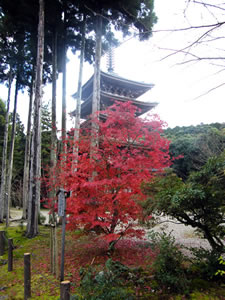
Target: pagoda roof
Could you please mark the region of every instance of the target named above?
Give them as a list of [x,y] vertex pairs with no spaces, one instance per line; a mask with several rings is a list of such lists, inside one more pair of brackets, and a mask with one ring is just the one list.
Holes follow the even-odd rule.
[[[128,93],[129,93],[129,98],[137,98],[148,91],[149,90],[155,86],[152,84],[140,82],[135,81],[123,78],[114,73],[106,73],[102,71],[101,72],[100,74],[101,78],[101,91],[106,86],[110,87],[111,89],[116,88],[117,92],[120,89]],[[92,75],[90,79],[83,85],[82,90],[82,95],[81,97],[83,101],[87,101],[92,94],[93,90],[93,81],[94,75]],[[77,96],[77,92],[72,95],[72,97],[76,98]]]
[[[125,97],[107,93],[101,90],[100,95],[100,110],[104,109],[106,106],[110,106],[111,105],[116,101],[122,102],[126,102],[130,101],[139,108],[140,111],[137,112],[137,116],[139,116],[147,112],[155,107],[159,103],[155,102],[145,102],[134,99],[127,98]],[[91,94],[81,105],[81,118],[86,119],[92,112],[92,100],[93,94]],[[71,114],[75,116],[75,111]]]

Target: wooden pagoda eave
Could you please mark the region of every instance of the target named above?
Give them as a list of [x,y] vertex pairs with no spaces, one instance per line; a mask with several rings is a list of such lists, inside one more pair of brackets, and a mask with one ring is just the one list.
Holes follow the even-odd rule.
[[[127,102],[130,101],[140,109],[140,110],[141,111],[137,112],[137,116],[139,116],[149,111],[158,105],[158,103],[156,102],[145,102],[120,96],[118,95],[111,94],[101,91],[101,97],[100,95],[101,101],[101,106],[104,105],[105,107],[101,107],[101,110],[106,108],[107,107],[112,105],[115,101],[123,102]],[[92,112],[92,99],[93,95],[92,94],[82,103],[81,108],[81,117],[82,119],[86,119]],[[76,112],[76,110],[71,113],[72,116],[75,116]]]
[[[101,71],[101,86],[104,82],[106,84],[110,84],[111,86],[115,86],[123,88],[129,90],[129,89],[134,91],[138,95],[135,97],[139,97],[143,94],[155,86],[152,84],[140,82],[135,81],[126,79],[118,76],[119,75],[106,73]],[[83,85],[82,90],[82,100],[87,101],[91,94],[92,94],[93,86],[93,76]],[[76,98],[77,96],[77,92],[72,95],[72,97]]]

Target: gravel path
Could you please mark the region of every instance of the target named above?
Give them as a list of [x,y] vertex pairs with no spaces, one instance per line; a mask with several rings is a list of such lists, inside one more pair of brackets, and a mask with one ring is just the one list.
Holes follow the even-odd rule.
[[[10,210],[10,217],[11,215],[10,222],[10,226],[16,226],[21,223],[20,222],[20,221],[22,217],[22,209],[19,209],[13,208],[11,209]],[[45,217],[45,219],[44,224],[48,224],[49,222],[49,213],[48,215],[49,211],[46,209],[41,209],[41,215]],[[24,220],[23,224],[25,225],[26,223]]]
[[[171,218],[162,217],[161,219],[160,217],[161,223],[161,224],[155,226],[153,230],[157,232],[160,232],[165,231],[166,233],[170,233],[171,231],[171,235],[174,236],[177,243],[185,246],[186,247],[202,247],[206,249],[210,249],[210,246],[207,240],[199,237],[191,226],[184,226],[186,225],[176,223],[176,220],[170,219]],[[11,226],[16,226],[21,223],[19,222],[21,221],[12,221],[15,220],[20,220],[22,216],[22,209],[16,209],[14,208],[10,210],[11,218]],[[44,223],[47,224],[49,220],[48,210],[41,210],[41,214],[46,218]],[[151,230],[146,230],[146,238],[148,238],[148,232],[153,231]],[[22,224],[26,225],[26,221]]]
[[[176,243],[180,244],[186,247],[194,247],[199,248],[201,247],[205,249],[211,249],[211,247],[208,241],[207,240],[200,237],[200,234],[197,234],[194,229],[190,226],[186,226],[182,224],[177,223],[176,220],[166,217],[161,217],[160,220],[161,224],[155,226],[153,230],[157,232],[160,232],[165,231],[166,233],[170,233],[171,231],[171,235],[175,237],[175,239]],[[147,229],[146,235],[148,235],[148,231]]]

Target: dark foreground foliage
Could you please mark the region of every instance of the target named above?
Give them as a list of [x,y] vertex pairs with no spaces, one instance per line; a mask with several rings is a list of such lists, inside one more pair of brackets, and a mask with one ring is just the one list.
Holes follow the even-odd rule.
[[[113,255],[109,258],[107,254],[107,243],[96,238],[96,236],[86,235],[81,231],[67,232],[66,239],[65,280],[70,280],[72,299],[92,300],[96,299],[154,299],[198,299],[223,300],[225,294],[224,275],[219,276],[214,274],[215,269],[224,267],[218,263],[217,257],[212,253],[205,253],[201,250],[190,260],[184,257],[172,236],[164,234],[151,235],[148,241],[120,240],[116,246]],[[14,272],[7,272],[7,253],[0,258],[0,278],[1,296],[8,296],[8,299],[23,299],[23,252],[31,252],[32,284],[32,299],[59,299],[59,281],[50,272],[49,227],[40,227],[40,235],[34,239],[26,239],[22,226],[8,229],[7,237],[13,237],[15,246],[14,255]],[[58,240],[60,249],[60,229],[58,229]]]

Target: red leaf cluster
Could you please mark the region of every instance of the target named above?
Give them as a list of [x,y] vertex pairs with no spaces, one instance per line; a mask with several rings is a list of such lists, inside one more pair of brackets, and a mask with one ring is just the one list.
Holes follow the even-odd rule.
[[[159,172],[163,172],[164,169],[170,165],[170,158],[168,153],[169,147],[169,142],[161,136],[163,124],[156,115],[145,119],[136,117],[137,108],[129,102],[127,103],[116,103],[105,111],[101,111],[101,115],[107,118],[97,118],[97,116],[93,116],[92,121],[92,129],[81,129],[79,141],[67,140],[67,153],[62,155],[55,171],[51,172],[55,179],[50,178],[50,186],[55,189],[62,188],[68,191],[72,191],[72,196],[67,199],[68,227],[71,229],[81,227],[87,230],[93,230],[100,234],[104,234],[105,238],[110,242],[118,239],[124,235],[136,236],[140,237],[142,233],[134,228],[135,221],[142,216],[142,209],[140,203],[145,197],[142,193],[141,188],[141,182],[149,181]],[[75,147],[79,147],[79,151],[78,155],[72,153]]]

